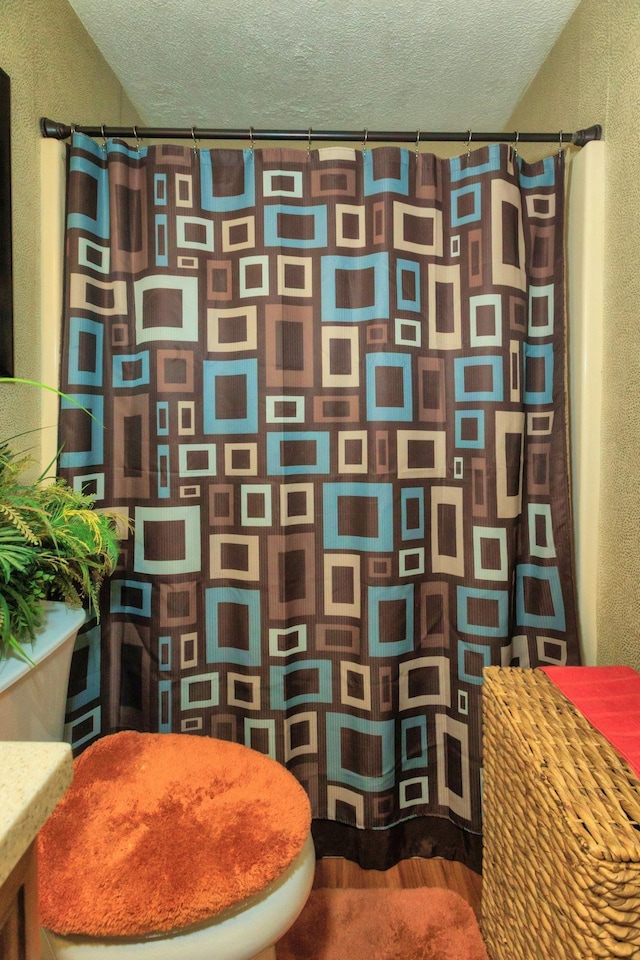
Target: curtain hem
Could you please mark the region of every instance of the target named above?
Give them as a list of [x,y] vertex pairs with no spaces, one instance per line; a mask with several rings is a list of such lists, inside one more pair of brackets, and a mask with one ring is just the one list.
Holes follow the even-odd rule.
[[414,857],[432,858],[440,857],[461,862],[478,874],[482,874],[482,835],[469,832],[443,817],[428,816],[414,818],[385,829],[362,829],[328,820],[313,819],[312,832],[318,860],[324,857],[342,857],[357,863],[364,869],[386,870],[402,860]]

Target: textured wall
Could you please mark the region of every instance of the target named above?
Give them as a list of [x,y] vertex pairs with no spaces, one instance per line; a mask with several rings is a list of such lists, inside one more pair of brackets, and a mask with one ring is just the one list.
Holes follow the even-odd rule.
[[640,128],[640,3],[636,0],[583,0],[509,122],[508,129],[558,129],[571,130],[602,122],[606,144],[606,213],[604,279],[604,348],[601,483],[599,527],[600,542],[598,616],[598,659],[601,664],[622,663],[640,669],[640,376],[640,164],[637,133]]
[[[16,375],[32,379],[40,378],[40,336],[39,321],[40,299],[40,137],[38,124],[40,116],[77,123],[140,123],[116,79],[82,26],[66,0],[3,0],[0,4],[0,67],[11,77],[14,290]],[[38,426],[40,398],[34,388],[0,385],[0,438]],[[39,445],[37,432],[31,442]]]

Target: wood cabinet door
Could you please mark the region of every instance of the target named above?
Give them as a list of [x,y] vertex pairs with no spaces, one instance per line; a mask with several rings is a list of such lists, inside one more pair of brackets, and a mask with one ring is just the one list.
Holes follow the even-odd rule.
[[40,960],[40,946],[37,899],[37,865],[35,844],[32,844],[15,867],[0,889],[0,960]]

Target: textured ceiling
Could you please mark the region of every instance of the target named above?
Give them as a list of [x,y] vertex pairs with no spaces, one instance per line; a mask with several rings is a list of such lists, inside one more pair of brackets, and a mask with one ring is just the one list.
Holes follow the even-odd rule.
[[576,7],[577,0],[261,0],[69,0],[147,125],[254,128],[409,130],[501,130]]

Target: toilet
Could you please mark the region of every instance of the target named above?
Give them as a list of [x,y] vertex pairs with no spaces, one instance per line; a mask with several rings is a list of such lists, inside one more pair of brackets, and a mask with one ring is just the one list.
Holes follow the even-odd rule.
[[64,937],[41,927],[42,960],[248,960],[276,960],[275,944],[295,922],[310,893],[315,869],[315,851],[310,835],[300,854],[288,870],[260,896],[241,903],[210,921],[182,930],[177,930],[160,937],[149,937],[138,939],[102,939],[78,936]]
[[[243,872],[231,860],[226,870],[230,878],[226,897],[214,896],[216,912],[172,928],[137,935],[97,936],[80,931],[64,932],[45,926],[41,927],[42,960],[234,960],[276,960],[275,945],[298,917],[311,891],[315,869],[315,852],[310,830],[309,800],[297,780],[280,764],[245,746],[184,734],[140,734],[130,731],[97,740],[75,762],[75,767],[91,768],[86,758],[103,750],[118,737],[128,737],[129,756],[143,756],[147,748],[166,737],[180,748],[187,744],[197,752],[196,741],[212,751],[212,763],[220,751],[242,768],[242,782],[251,768],[259,772],[255,802],[259,806],[268,792],[259,777],[276,777],[282,802],[280,821],[286,829],[291,821],[295,839],[286,856],[275,857],[267,842],[253,847],[247,872],[252,878],[252,883],[237,883]],[[49,641],[44,665],[20,670],[15,697],[10,700],[10,688],[0,690],[0,712],[5,730],[13,722],[20,739],[47,740],[62,738],[69,666],[74,639],[84,617],[81,611],[70,612],[59,603],[47,607],[46,631],[57,635]],[[44,846],[48,830],[54,831],[59,811],[70,814],[71,827],[66,826],[65,842],[70,850],[81,845],[73,815],[75,781],[40,834]],[[40,879],[45,888],[51,871],[50,860],[56,861],[55,846],[41,858]],[[47,728],[40,724],[32,730],[29,725],[35,702],[47,718]],[[253,875],[261,858],[266,866],[262,872],[263,886]],[[140,789],[142,796],[152,792],[152,783]],[[245,886],[240,896],[233,898],[229,892]],[[96,896],[86,884],[89,901]],[[47,920],[47,910],[41,907],[42,920]],[[234,813],[222,823],[238,819]],[[233,798],[233,783],[228,797]],[[173,768],[182,770],[182,762]],[[251,796],[245,791],[248,805]],[[291,820],[292,809],[298,811]]]
[[311,890],[315,868],[315,852],[310,833],[310,805],[302,786],[279,763],[239,744],[185,734],[149,734],[126,731],[97,740],[75,761],[74,781],[41,832],[38,841],[40,907],[45,960],[275,960],[274,945],[296,920]]

